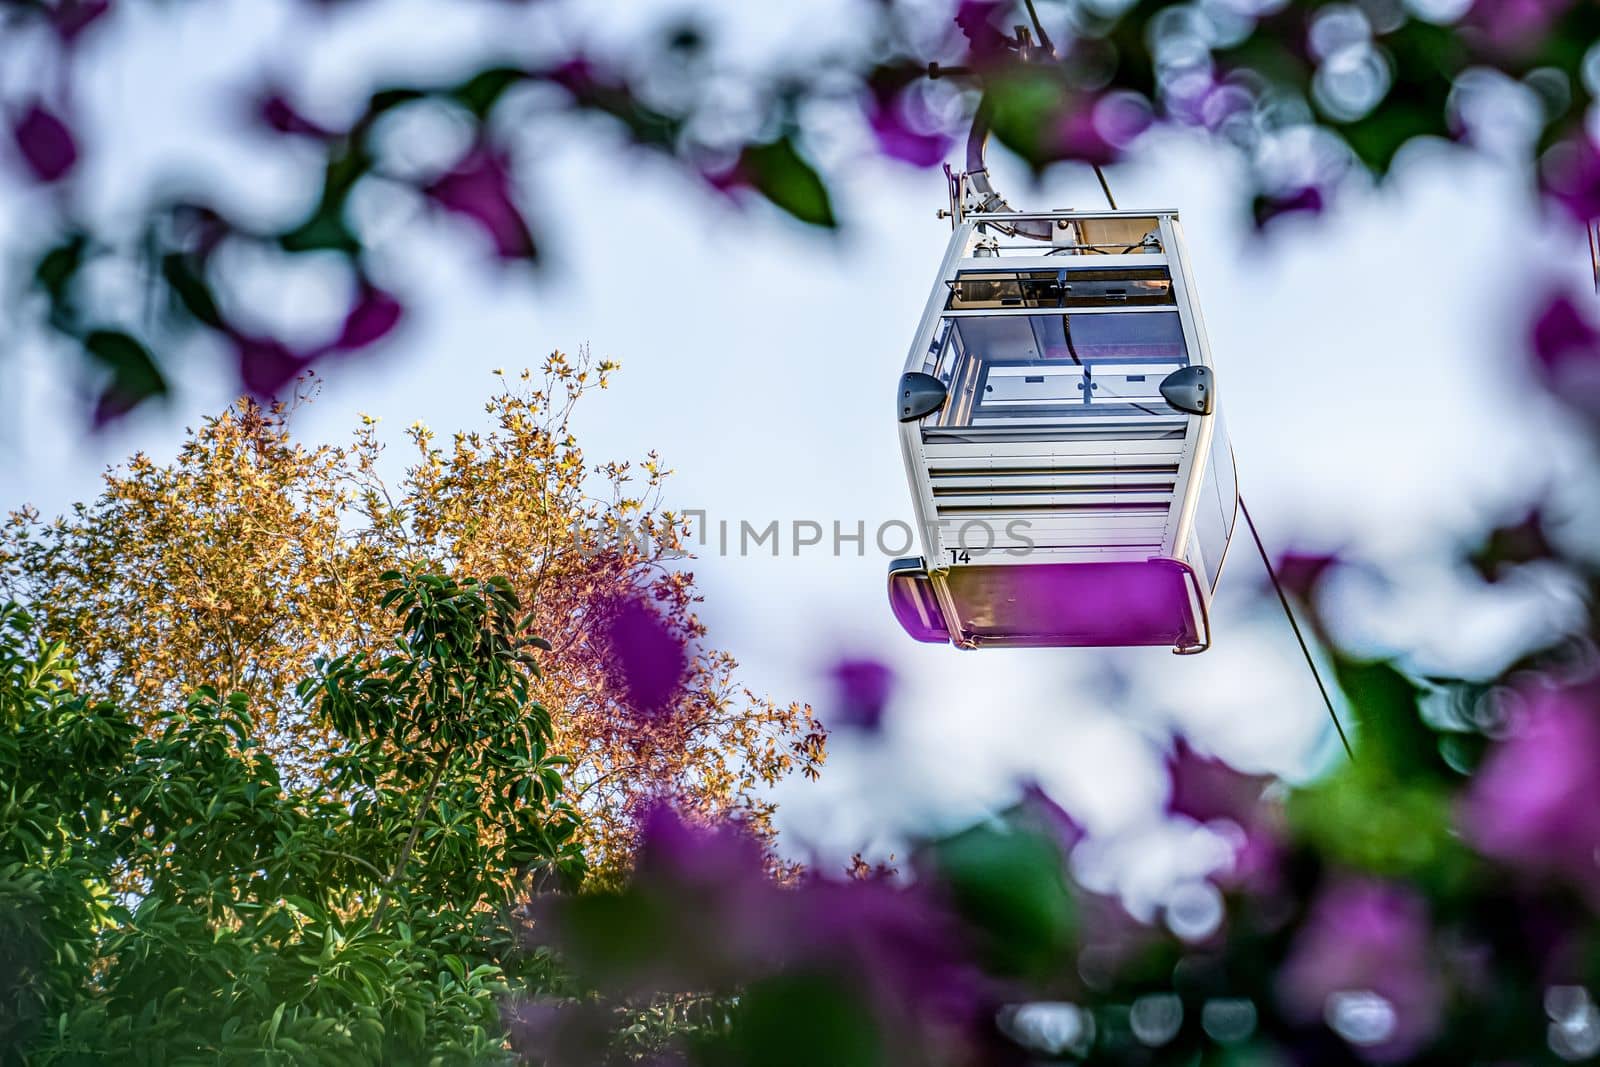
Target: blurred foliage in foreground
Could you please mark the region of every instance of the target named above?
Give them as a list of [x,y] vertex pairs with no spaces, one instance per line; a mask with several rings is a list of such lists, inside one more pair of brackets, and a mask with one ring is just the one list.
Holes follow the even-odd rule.
[[[858,867],[852,879],[811,874],[793,887],[763,877],[760,849],[737,825],[705,825],[659,809],[647,822],[634,878],[617,892],[535,898],[531,944],[552,950],[587,988],[585,996],[519,1001],[511,1017],[517,1048],[544,1067],[626,1062],[631,1047],[606,1028],[618,1005],[692,991],[723,998],[725,1016],[667,1039],[651,1063],[696,1065],[971,1065],[1064,1063],[1236,1067],[1384,1064],[1489,1065],[1592,1061],[1600,1052],[1600,777],[1600,687],[1592,638],[1583,635],[1527,655],[1494,684],[1408,677],[1394,662],[1332,658],[1355,714],[1356,757],[1309,786],[1290,790],[1233,770],[1177,739],[1169,753],[1170,818],[1207,827],[1228,843],[1230,860],[1202,881],[1177,886],[1154,923],[1136,921],[1119,903],[1076,884],[1069,859],[1082,834],[1072,818],[1035,789],[1013,809],[954,836],[918,843],[903,873]],[[1529,562],[1489,550],[1497,569]],[[1490,546],[1518,541],[1497,532]]]
[[[603,6],[551,3],[503,5],[504,30],[484,34],[453,76],[345,78],[335,96],[311,100],[298,82],[305,55],[280,55],[272,84],[241,85],[240,125],[272,139],[266,149],[302,166],[307,190],[299,203],[272,212],[252,202],[256,172],[192,175],[179,159],[161,187],[129,192],[130,210],[96,211],[89,189],[120,167],[92,141],[80,83],[130,37],[118,25],[150,0],[2,0],[6,55],[18,70],[3,91],[14,165],[29,189],[11,251],[25,276],[14,343],[46,338],[72,354],[91,422],[102,425],[170,392],[177,351],[193,345],[230,365],[244,391],[271,398],[313,363],[339,361],[376,346],[405,325],[408,267],[379,236],[385,221],[409,212],[458,220],[457,232],[506,265],[538,262],[541,219],[527,207],[550,142],[599,117],[622,133],[616,150],[651,154],[715,195],[767,202],[806,225],[835,228],[834,174],[818,164],[814,144],[852,128],[865,151],[928,168],[948,158],[981,95],[990,101],[995,137],[1037,169],[1062,160],[1113,163],[1153,124],[1194,130],[1238,149],[1257,219],[1320,210],[1348,171],[1385,175],[1402,148],[1423,138],[1510,152],[1563,214],[1581,224],[1600,216],[1600,150],[1583,127],[1600,77],[1600,8],[1588,0],[1283,0],[1035,0],[1055,52],[1049,56],[1016,32],[1030,20],[1016,0],[885,0],[861,5],[852,41],[800,42],[771,69],[753,69],[718,46],[716,19],[686,12],[623,48],[596,32]],[[344,311],[311,336],[273,324],[260,296],[272,283],[241,286],[229,263],[333,266]],[[370,39],[410,35],[384,20],[425,20],[414,8],[304,0],[302,34],[318,33],[319,20],[367,20]],[[456,130],[447,158],[421,161],[397,132],[408,123]],[[178,52],[171,75],[183,79],[193,57]]]

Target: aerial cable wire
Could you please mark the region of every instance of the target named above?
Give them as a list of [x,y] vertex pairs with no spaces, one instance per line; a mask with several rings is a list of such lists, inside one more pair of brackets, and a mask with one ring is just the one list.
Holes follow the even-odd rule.
[[[1269,554],[1241,494],[1239,506],[1280,604],[1289,623],[1348,758],[1354,763],[1355,754],[1318,667],[1293,611],[1289,600],[1276,573]],[[1100,167],[1094,168],[1109,201],[1115,206],[1109,186]]]
[[1341,742],[1350,760],[1354,762],[1355,756],[1349,740],[1296,618],[1252,517],[1241,494],[1239,498],[1239,505],[1273,587],[1296,638],[1306,663],[1310,670]]
[[1093,169],[1107,200],[1109,207],[1114,211],[1118,209],[1105,175],[1099,164],[1093,164]]
[[1586,223],[1586,233],[1588,238],[1596,293],[1600,295],[1600,235],[1600,222],[1592,222]]

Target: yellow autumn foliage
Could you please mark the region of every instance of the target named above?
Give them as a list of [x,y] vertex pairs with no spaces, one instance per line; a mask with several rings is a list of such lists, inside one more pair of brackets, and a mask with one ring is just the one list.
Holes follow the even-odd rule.
[[[555,352],[541,371],[504,378],[486,405],[488,429],[455,434],[446,445],[421,424],[407,430],[413,452],[399,477],[389,479],[376,419],[364,418],[348,444],[306,446],[291,435],[291,416],[312,390],[308,382],[292,402],[266,407],[244,400],[189,433],[175,460],[163,466],[140,454],[107,474],[100,498],[48,523],[30,508],[12,513],[0,538],[0,597],[23,600],[79,658],[86,692],[115,700],[135,715],[178,706],[199,685],[247,693],[264,744],[284,765],[312,775],[326,736],[300,706],[293,689],[317,658],[371,647],[392,627],[377,603],[384,570],[421,568],[509,578],[534,619],[532,630],[552,643],[538,697],[552,712],[555,752],[569,759],[569,786],[585,817],[584,848],[602,873],[626,864],[638,804],[663,795],[707,815],[740,815],[769,837],[773,810],[766,789],[794,771],[814,777],[824,755],[823,735],[806,705],[774,703],[738,684],[735,659],[705,642],[692,573],[683,568],[685,522],[659,506],[666,471],[654,453],[640,463],[587,461],[570,430],[573,409],[616,365]],[[690,675],[671,714],[639,718],[626,706],[626,686],[600,624],[608,604],[639,595],[652,602],[673,634],[690,646]]]

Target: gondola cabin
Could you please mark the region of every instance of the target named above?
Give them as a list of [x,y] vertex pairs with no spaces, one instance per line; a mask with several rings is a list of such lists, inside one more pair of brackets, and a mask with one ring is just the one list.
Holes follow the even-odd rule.
[[1189,654],[1210,646],[1209,606],[1234,525],[1238,490],[1199,309],[1175,211],[1060,212],[967,215],[957,225],[908,357],[895,408],[923,555],[892,562],[887,582],[893,612],[911,637],[965,648],[1164,645]]

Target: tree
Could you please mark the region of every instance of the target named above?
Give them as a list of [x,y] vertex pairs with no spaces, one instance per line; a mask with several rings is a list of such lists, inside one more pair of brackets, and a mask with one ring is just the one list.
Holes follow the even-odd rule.
[[152,712],[142,727],[118,707],[76,693],[70,658],[13,604],[0,609],[0,772],[10,793],[0,815],[0,898],[7,968],[0,977],[0,1061],[45,1064],[124,1059],[139,1063],[479,1063],[505,1058],[499,999],[510,983],[550,985],[548,961],[520,950],[512,903],[533,885],[575,887],[585,870],[556,758],[549,753],[550,714],[530,698],[537,667],[516,598],[504,581],[394,575],[383,601],[400,623],[389,653],[377,660],[359,653],[330,661],[300,686],[336,739],[324,755],[328,784],[296,787],[255,742],[245,697],[199,690],[185,708]]
[[[740,814],[768,835],[773,807],[762,791],[793,770],[814,774],[823,756],[823,738],[806,705],[779,705],[737,686],[733,657],[703,644],[692,574],[677,565],[686,546],[683,520],[658,508],[665,469],[653,454],[637,470],[628,463],[589,464],[570,432],[571,411],[588,391],[603,386],[614,365],[555,353],[537,383],[530,373],[502,387],[486,406],[492,430],[457,434],[450,449],[438,448],[429,429],[412,426],[415,460],[393,488],[382,478],[383,447],[370,418],[347,446],[302,447],[290,434],[291,404],[264,408],[248,400],[200,427],[167,466],[136,455],[123,471],[109,473],[102,497],[51,523],[26,510],[13,515],[0,546],[0,586],[31,607],[48,634],[75,649],[86,691],[159,722],[199,687],[247,694],[261,744],[284,769],[326,774],[320,757],[332,735],[303,711],[293,688],[318,657],[379,649],[388,630],[378,575],[389,569],[504,575],[552,646],[550,676],[538,684],[576,801],[586,815],[583,839],[599,867],[625,863],[639,801],[665,794],[709,815]],[[642,703],[617,647],[641,642],[661,645],[659,693]]]

